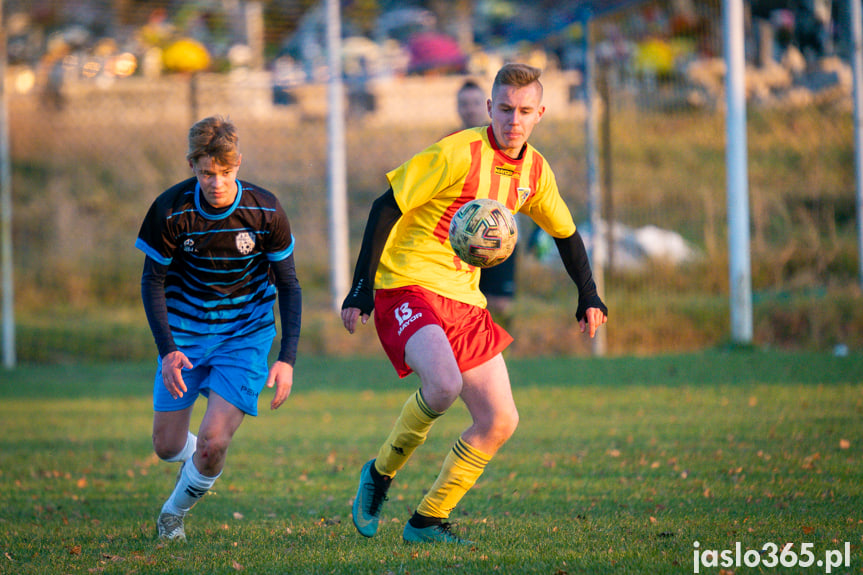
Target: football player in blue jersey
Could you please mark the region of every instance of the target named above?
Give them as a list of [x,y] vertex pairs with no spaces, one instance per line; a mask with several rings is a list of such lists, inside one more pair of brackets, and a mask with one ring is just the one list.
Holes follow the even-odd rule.
[[[294,243],[290,223],[277,198],[267,190],[236,177],[242,161],[235,124],[216,115],[195,123],[189,130],[187,159],[194,176],[169,188],[154,201],[142,224],[135,246],[146,254],[141,283],[143,304],[159,355],[154,387],[153,447],[157,456],[168,462],[183,462],[172,494],[164,503],[157,521],[158,536],[167,540],[185,540],[184,516],[221,475],[230,441],[246,415],[257,415],[257,399],[264,386],[276,389],[269,408],[279,408],[291,392],[301,321],[301,289],[295,272]],[[268,357],[276,332],[273,306],[278,299],[282,336],[278,359],[268,369]],[[201,395],[207,398],[207,407],[196,436],[189,428],[195,400]]]

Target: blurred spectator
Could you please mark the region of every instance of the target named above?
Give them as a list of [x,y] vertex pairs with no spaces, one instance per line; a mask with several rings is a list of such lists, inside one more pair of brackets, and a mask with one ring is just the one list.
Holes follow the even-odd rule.
[[64,108],[65,100],[63,89],[65,73],[64,60],[70,52],[70,47],[60,36],[48,43],[48,48],[41,60],[39,67],[39,81],[42,86],[42,103],[50,110],[60,111]]
[[[828,55],[834,51],[833,42],[833,5],[838,3],[827,0],[753,0],[751,4],[751,13],[753,21],[753,29],[759,53],[759,61],[763,63],[768,60],[778,61],[790,46],[795,46],[810,60]],[[772,53],[764,54],[763,50],[768,50],[772,43]],[[772,35],[772,38],[761,39],[764,34]]]
[[366,56],[360,56],[358,59],[356,69],[352,71],[346,71],[345,78],[346,82],[349,107],[349,116],[354,117],[361,118],[367,114],[374,112],[376,106],[375,97],[369,88],[370,73],[368,60]]

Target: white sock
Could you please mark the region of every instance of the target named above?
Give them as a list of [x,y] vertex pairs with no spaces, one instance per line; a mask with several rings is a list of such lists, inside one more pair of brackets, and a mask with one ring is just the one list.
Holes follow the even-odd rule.
[[162,507],[162,513],[184,516],[206,493],[212,486],[221,474],[214,477],[204,476],[197,470],[193,460],[188,460],[183,465],[179,479],[171,495]]
[[163,460],[167,462],[184,462],[190,458],[195,453],[197,439],[196,435],[189,431],[188,430],[187,440],[185,445],[179,453],[172,457]]

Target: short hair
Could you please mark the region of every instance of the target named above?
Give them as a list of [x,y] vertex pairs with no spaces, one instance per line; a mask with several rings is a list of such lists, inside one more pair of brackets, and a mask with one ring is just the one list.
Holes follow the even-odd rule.
[[218,164],[228,166],[238,166],[240,154],[238,144],[239,139],[236,127],[228,118],[217,115],[200,120],[189,129],[188,140],[188,148],[186,159],[195,164],[201,157],[210,157]]
[[500,86],[506,85],[521,88],[536,83],[539,87],[541,95],[542,93],[542,85],[539,79],[541,73],[540,69],[526,64],[518,63],[509,63],[501,67],[495,77],[492,88],[492,95],[496,92]]
[[464,82],[459,89],[457,93],[461,93],[468,90],[478,90],[482,91],[481,87],[475,80],[469,79],[464,81]]

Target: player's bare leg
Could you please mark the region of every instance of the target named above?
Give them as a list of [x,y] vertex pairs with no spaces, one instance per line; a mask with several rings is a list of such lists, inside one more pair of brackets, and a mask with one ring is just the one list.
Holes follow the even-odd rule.
[[[182,464],[177,474],[175,482],[175,489],[181,479],[185,462],[193,455],[195,447],[189,445],[192,434],[189,429],[193,405],[183,410],[167,412],[154,411],[152,440],[154,451],[159,458],[168,462],[178,462]],[[160,539],[172,541],[186,541],[182,515],[175,513],[165,513],[164,507],[157,520],[157,532]]]
[[471,543],[450,532],[450,524],[445,521],[458,503],[479,478],[487,464],[498,450],[513,435],[518,423],[518,414],[512,394],[508,373],[502,356],[498,354],[486,363],[460,374],[462,382],[460,395],[472,416],[473,423],[461,436],[446,457],[437,480],[423,499],[413,516],[404,528],[403,537],[407,542],[440,542]]
[[438,412],[444,412],[455,402],[462,390],[462,376],[452,350],[451,344],[442,328],[437,325],[427,325],[417,331],[408,341],[405,347],[405,361],[417,374],[421,381],[423,397],[430,408]]
[[[463,373],[459,372],[448,341],[441,330],[440,336],[444,338],[445,351],[433,346],[441,342],[431,332],[427,341],[411,339],[408,345],[421,344],[413,348],[415,364],[411,364],[422,380],[423,395],[428,395],[437,399],[436,408],[449,407],[460,395],[474,422],[461,436],[445,459],[439,476],[418,507],[416,513],[405,526],[403,536],[406,541],[414,542],[435,541],[469,543],[450,532],[447,520],[451,511],[477,480],[494,454],[512,435],[518,423],[518,413],[513,398],[505,362],[500,354],[483,364]],[[446,368],[449,359],[456,374]]]
[[202,474],[210,476],[216,476],[220,474],[223,468],[228,447],[236,431],[244,419],[245,414],[239,409],[214,392],[210,392],[207,407],[198,432],[198,448],[194,457],[195,465]]
[[177,457],[183,450],[187,442],[193,405],[180,411],[162,412],[158,411],[154,412],[152,440],[154,451],[159,458],[168,461],[178,461]]
[[424,441],[434,421],[444,413],[458,397],[461,390],[461,374],[446,335],[439,325],[428,325],[419,329],[408,341],[405,348],[405,360],[421,379],[421,389],[406,403],[389,436],[381,448],[375,461],[375,469],[379,474],[392,478]]
[[461,436],[464,441],[491,456],[511,437],[518,425],[519,417],[513,396],[507,368],[503,356],[499,354],[487,362],[462,374],[464,383],[461,396],[472,417],[473,423]]
[[436,325],[429,325],[421,328],[408,340],[405,351],[405,360],[420,377],[422,384],[421,389],[407,400],[388,437],[381,447],[376,458],[366,463],[361,470],[359,486],[352,507],[352,516],[355,527],[363,536],[372,537],[377,533],[381,508],[393,477],[425,439],[433,423],[455,401],[461,388],[461,377],[448,340],[442,328]]
[[[184,519],[185,515],[212,486],[218,478],[223,468],[227,449],[234,434],[244,418],[244,413],[215,393],[211,391],[206,411],[199,430],[197,448],[193,457],[184,463],[173,492],[163,506],[157,523],[160,538],[170,540],[185,540]],[[175,417],[160,417],[160,422],[177,431],[181,426],[182,412],[175,412]]]

